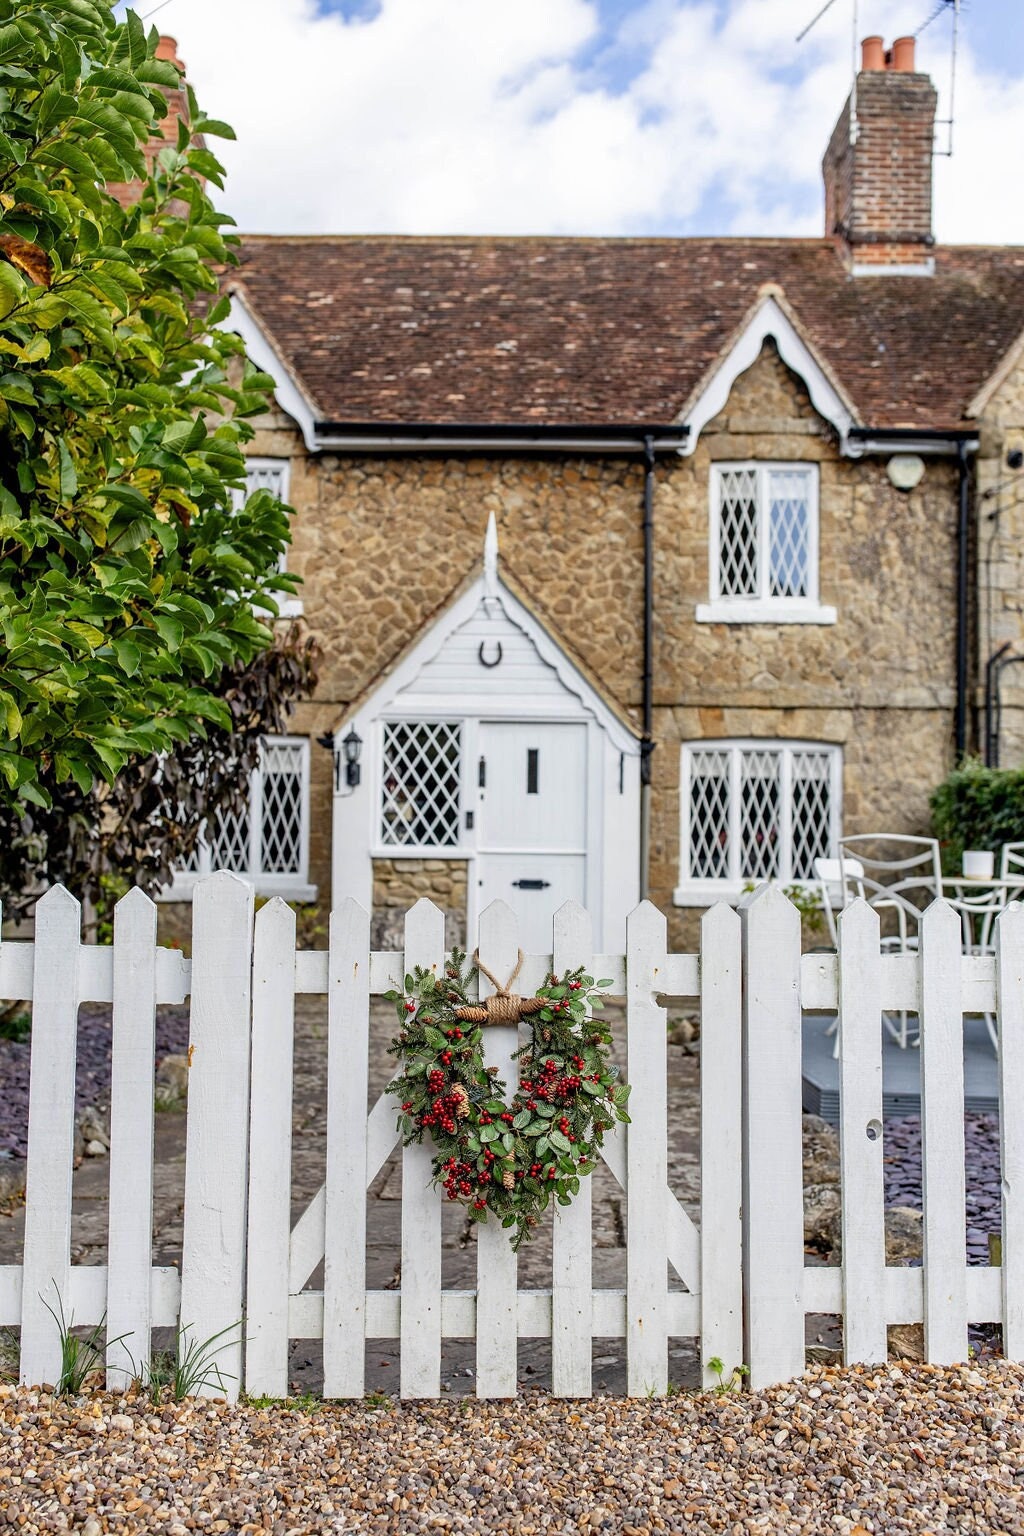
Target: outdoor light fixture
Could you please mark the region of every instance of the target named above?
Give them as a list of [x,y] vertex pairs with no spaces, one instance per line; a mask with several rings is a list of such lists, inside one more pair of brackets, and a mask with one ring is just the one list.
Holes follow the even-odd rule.
[[355,788],[360,783],[361,773],[359,761],[363,741],[352,727],[341,743],[346,763],[346,782],[350,788]]

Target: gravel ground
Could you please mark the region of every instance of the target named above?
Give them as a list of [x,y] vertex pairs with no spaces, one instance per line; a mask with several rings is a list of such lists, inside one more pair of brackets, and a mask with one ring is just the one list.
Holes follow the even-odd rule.
[[643,1402],[604,1398],[582,1403],[533,1396],[514,1403],[449,1402],[398,1407],[328,1406],[318,1411],[190,1402],[160,1410],[104,1395],[55,1402],[50,1396],[0,1387],[0,1520],[26,1533],[74,1530],[90,1535],[143,1531],[185,1536],[188,1531],[304,1533],[451,1531],[507,1533],[582,1532],[724,1532],[886,1533],[1024,1533],[1024,1370],[1001,1363],[982,1367],[813,1370],[798,1382],[763,1393],[706,1394]]
[[[110,1008],[100,1005],[83,1005],[79,1014],[76,1073],[76,1112],[92,1106],[108,1107],[111,1076],[111,1039]],[[30,1041],[16,1042],[0,1038],[0,1157],[26,1158],[27,1152],[30,1052]],[[156,1032],[156,1060],[167,1054],[179,1054],[187,1050],[189,1025],[188,1007],[163,1006],[157,1009]]]
[[[997,1115],[968,1112],[964,1118],[967,1180],[966,1187],[966,1235],[969,1264],[989,1264],[988,1234],[1001,1232],[1001,1203],[999,1125]],[[919,1115],[886,1120],[884,1131],[886,1203],[922,1209],[921,1176],[921,1121]]]

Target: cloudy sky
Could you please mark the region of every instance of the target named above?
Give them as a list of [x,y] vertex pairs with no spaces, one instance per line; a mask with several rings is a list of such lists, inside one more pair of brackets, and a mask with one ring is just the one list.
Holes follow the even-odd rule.
[[[819,160],[850,84],[854,0],[836,0],[803,43],[794,40],[825,0],[167,0],[159,7],[136,0],[139,11],[174,37],[206,111],[235,125],[238,143],[222,145],[229,176],[225,204],[245,231],[454,233],[817,234],[822,228]],[[943,242],[1024,242],[1024,0],[963,0],[952,158],[936,158],[936,232]],[[892,37],[920,31],[917,57],[939,86],[939,118],[949,117],[950,0],[858,0],[857,33]]]

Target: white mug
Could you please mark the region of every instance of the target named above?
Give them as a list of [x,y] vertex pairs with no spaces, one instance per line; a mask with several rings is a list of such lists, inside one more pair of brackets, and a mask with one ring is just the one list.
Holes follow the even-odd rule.
[[962,857],[962,875],[967,878],[983,880],[994,878],[994,852],[985,850],[964,850]]

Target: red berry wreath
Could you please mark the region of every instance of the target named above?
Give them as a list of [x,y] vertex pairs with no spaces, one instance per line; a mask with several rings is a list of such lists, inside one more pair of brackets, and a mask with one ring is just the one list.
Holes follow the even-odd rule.
[[[483,1222],[490,1210],[512,1234],[513,1249],[529,1238],[552,1198],[568,1206],[585,1176],[592,1172],[606,1131],[617,1121],[628,1122],[626,1106],[630,1090],[610,1060],[611,1033],[607,1024],[591,1015],[604,1006],[598,990],[612,983],[595,981],[581,967],[560,977],[551,974],[533,999],[512,998],[504,987],[482,1004],[470,1000],[467,989],[476,969],[459,949],[453,951],[442,978],[420,968],[405,978],[405,994],[391,993],[402,1029],[388,1050],[402,1061],[403,1071],[386,1089],[401,1099],[399,1122],[405,1144],[421,1141],[428,1130],[434,1143],[433,1174],[451,1200],[466,1203],[471,1219]],[[510,1103],[505,1100],[506,1085],[484,1063],[482,1041],[487,1022],[509,1023],[528,1017],[532,1038],[516,1052],[522,1079]]]

